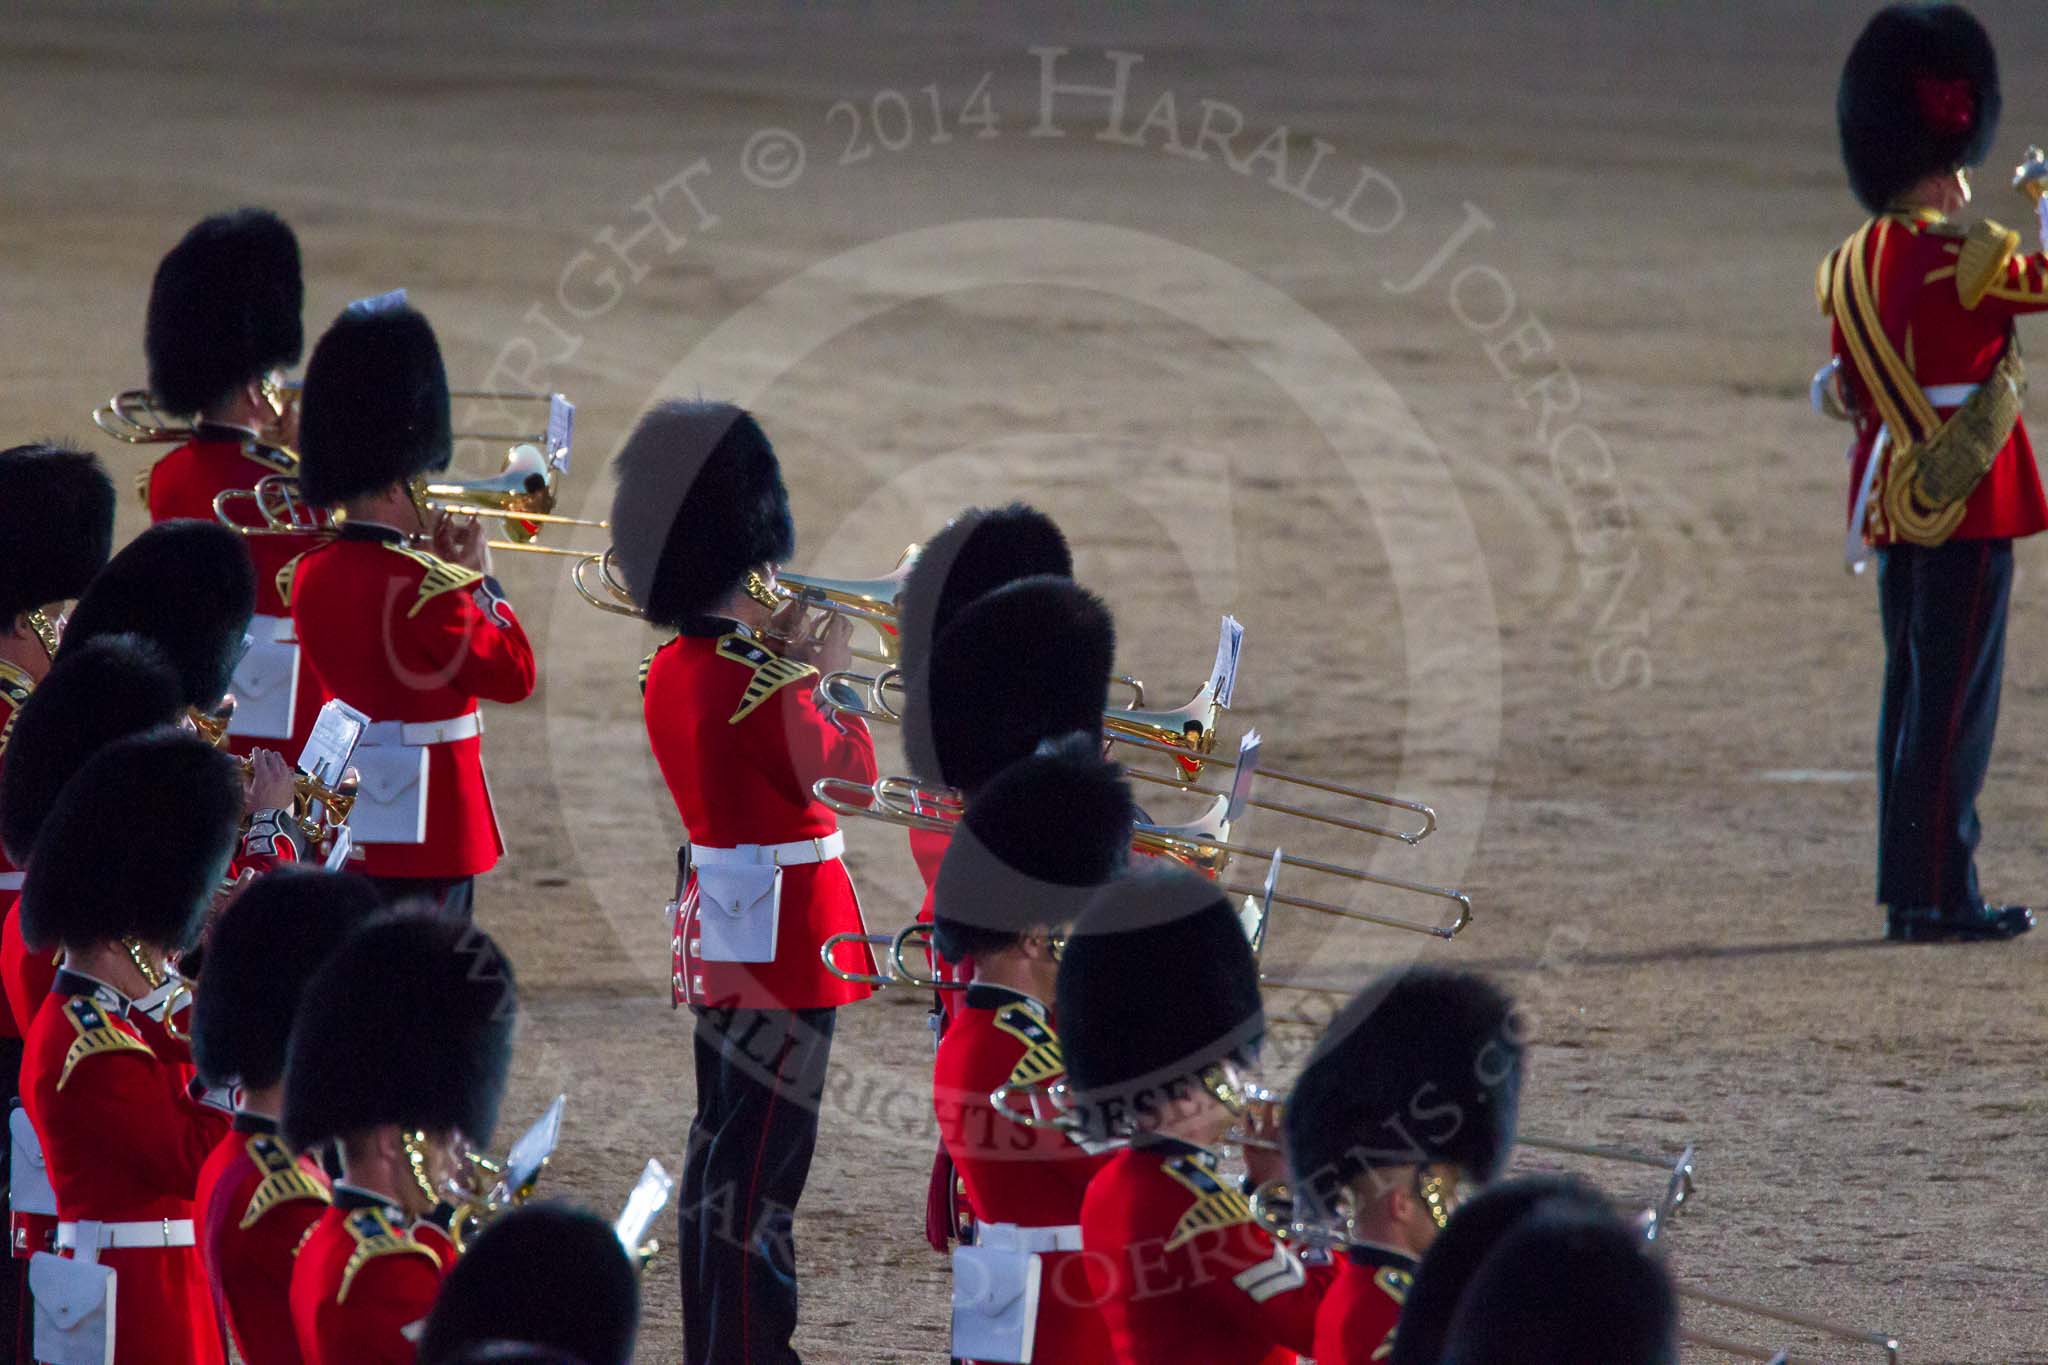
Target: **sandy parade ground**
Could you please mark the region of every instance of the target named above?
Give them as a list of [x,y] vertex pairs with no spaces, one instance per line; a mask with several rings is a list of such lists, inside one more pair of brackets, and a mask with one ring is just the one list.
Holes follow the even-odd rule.
[[[1376,968],[1419,956],[1497,973],[1538,1022],[1523,1126],[1556,1137],[1699,1152],[1699,1195],[1670,1236],[1682,1280],[1898,1333],[1909,1361],[2048,1361],[2041,1246],[2045,934],[2012,946],[1890,948],[1871,900],[1878,641],[1873,584],[1839,567],[1844,431],[1808,410],[1805,381],[1824,353],[1812,268],[1859,220],[1834,152],[1833,81],[1862,5],[1728,4],[917,6],[12,6],[0,21],[0,385],[9,437],[86,436],[127,481],[150,457],[91,430],[92,405],[142,379],[142,312],[155,259],[203,213],[261,202],[293,222],[305,249],[309,340],[346,300],[402,285],[436,325],[457,383],[565,391],[579,406],[567,511],[602,515],[608,456],[659,395],[731,396],[758,411],[784,459],[805,569],[873,577],[961,506],[1023,496],[1054,514],[1117,616],[1122,664],[1174,704],[1208,671],[1221,612],[1248,628],[1229,736],[1257,726],[1268,761],[1430,801],[1442,828],[1413,850],[1258,816],[1244,836],[1468,890],[1477,918],[1453,943],[1282,909],[1269,952],[1272,1081],[1288,1081],[1338,997]],[[691,1104],[686,1017],[668,1007],[662,919],[680,827],[646,749],[633,677],[653,632],[580,603],[559,560],[501,556],[499,571],[541,649],[543,689],[528,705],[489,709],[488,763],[510,851],[479,892],[479,916],[517,962],[528,1010],[505,1120],[514,1129],[563,1090],[571,1109],[549,1188],[611,1210],[650,1155],[676,1165]],[[943,1359],[946,1271],[920,1232],[931,1147],[924,1000],[892,997],[843,1012],[817,1167],[798,1219],[807,1360]],[[2026,901],[2048,853],[2048,545],[2021,544],[2000,741],[1984,803],[1986,893]],[[2025,226],[2002,173],[2048,125],[2032,9],[1979,4],[2001,47],[2008,107],[1978,207]],[[900,831],[855,823],[848,856],[873,928],[903,924],[919,889]],[[680,1353],[674,1259],[648,1272],[642,1359]],[[1430,917],[1439,903],[1368,890],[1352,905]],[[1648,1198],[1655,1173],[1585,1169]],[[471,443],[460,456],[479,475],[500,453]],[[457,405],[472,431],[503,418]]]

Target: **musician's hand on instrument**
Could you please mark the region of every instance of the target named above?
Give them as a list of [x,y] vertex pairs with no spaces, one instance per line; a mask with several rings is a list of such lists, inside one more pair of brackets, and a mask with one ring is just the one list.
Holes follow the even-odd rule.
[[432,531],[436,555],[452,564],[486,574],[491,572],[490,558],[483,523],[473,516],[443,513]]
[[790,598],[777,608],[762,627],[762,635],[784,647],[781,651],[786,654],[802,645],[807,638],[806,623],[807,609],[800,599]]
[[[1248,1175],[1255,1185],[1286,1178],[1288,1173],[1279,1105],[1273,1101],[1252,1101],[1239,1117],[1238,1126],[1249,1140],[1243,1150]],[[1263,1147],[1254,1143],[1272,1144]]]
[[251,773],[245,787],[245,808],[252,813],[265,810],[292,810],[295,799],[295,772],[276,751],[258,748],[250,753]]

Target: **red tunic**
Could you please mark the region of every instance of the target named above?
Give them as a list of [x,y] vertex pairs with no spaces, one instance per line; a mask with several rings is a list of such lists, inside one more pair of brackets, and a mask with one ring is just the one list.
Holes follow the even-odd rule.
[[[971,986],[938,1048],[934,1072],[934,1106],[943,1142],[966,1189],[977,1224],[1012,1224],[1029,1229],[1080,1225],[1087,1183],[1110,1157],[1090,1155],[1056,1129],[1028,1127],[1001,1116],[989,1101],[990,1092],[1007,1083],[1038,1083],[1063,1071],[1056,1037],[1042,1003],[1004,987]],[[1041,1285],[1033,1356],[1046,1364],[1106,1360],[1110,1347],[1107,1325],[1088,1287],[1082,1251],[1040,1253]]]
[[1418,1265],[1414,1259],[1395,1249],[1363,1243],[1348,1250],[1340,1265],[1317,1313],[1314,1342],[1316,1365],[1368,1365],[1391,1358],[1396,1328]]
[[[1988,376],[2005,346],[2016,315],[2048,309],[2048,254],[2015,254],[2010,247],[1976,242],[1935,212],[1884,215],[1864,242],[1864,256],[1886,339],[1911,368],[1913,381],[1922,389],[1979,382]],[[1965,512],[1949,539],[2023,538],[2048,528],[2048,503],[2023,419],[1967,501]],[[1832,351],[1842,359],[1841,380],[1857,415],[1847,503],[1852,514],[1882,419],[1832,305],[1847,242],[1824,260],[1816,284],[1823,311],[1833,318]],[[1900,542],[1879,495],[1885,485],[1898,433],[1874,479],[1864,531],[1865,541],[1877,547]],[[1934,409],[1942,420],[1954,414],[1953,405]]]
[[[251,489],[264,476],[278,472],[275,454],[270,462],[258,457],[263,448],[252,435],[235,428],[202,424],[196,437],[157,461],[148,475],[147,498],[151,523],[175,519],[217,520],[213,500],[227,489]],[[250,630],[260,639],[273,622],[289,619],[276,582],[276,575],[290,560],[319,543],[315,536],[261,535],[246,538],[256,575],[256,617]],[[229,737],[227,747],[240,756],[255,747],[279,749],[289,763],[297,760],[323,701],[318,682],[301,660],[290,740]],[[262,522],[246,501],[234,509],[238,526],[256,526]]]
[[288,1305],[305,1365],[411,1365],[417,1349],[404,1330],[425,1320],[456,1257],[452,1242],[437,1225],[409,1221],[396,1207],[352,1187],[335,1188],[334,1204],[318,1218],[299,1249],[291,1280]]
[[1208,1365],[1288,1365],[1314,1348],[1316,1310],[1333,1273],[1326,1267],[1309,1267],[1254,1222],[1244,1195],[1217,1171],[1217,1157],[1208,1150],[1172,1140],[1150,1140],[1118,1152],[1090,1183],[1082,1212],[1084,1259],[1090,1286],[1109,1323],[1115,1360],[1120,1365],[1169,1365],[1192,1360]]
[[[811,797],[815,780],[831,775],[869,784],[877,774],[872,738],[859,719],[831,719],[814,703],[815,670],[780,658],[726,620],[672,640],[654,653],[644,669],[644,712],[651,748],[692,843],[715,848],[776,844],[821,838],[838,831],[835,814]],[[854,888],[842,860],[790,865],[783,874],[775,958],[765,963],[707,962],[699,956],[694,882],[685,895],[676,986],[679,1002],[766,1009],[832,1008],[868,997],[872,988],[833,977],[819,958],[822,944],[832,933],[865,931]],[[875,966],[864,946],[848,942],[835,951],[835,961],[848,970],[871,973]]]
[[[229,1125],[227,1115],[193,1102],[186,1092],[187,1068],[153,1051],[149,1038],[164,1036],[128,1017],[128,1001],[110,988],[66,972],[57,991],[45,996],[26,1038],[21,1080],[22,1100],[43,1144],[48,1174],[63,1222],[145,1223],[192,1218],[200,1168]],[[98,1258],[117,1274],[116,1323],[117,1359],[124,1365],[212,1365],[225,1357],[205,1272],[195,1246],[109,1249]]]
[[[480,699],[513,704],[531,695],[538,678],[534,651],[521,625],[489,579],[405,546],[395,530],[358,525],[295,561],[280,574],[305,655],[328,697],[337,697],[377,722],[430,723],[472,716]],[[483,768],[479,735],[429,745],[425,838],[419,843],[358,841],[364,855],[351,869],[379,877],[454,878],[476,875],[494,867],[503,847]],[[370,757],[359,749],[359,767]]]
[[[13,665],[0,661],[0,765],[3,765],[7,741],[11,735],[14,716],[33,689],[34,681]],[[26,1031],[26,1020],[41,997],[41,993],[25,997],[16,997],[10,989],[6,996],[7,1008],[0,1011],[0,1038],[20,1038]],[[22,872],[0,847],[0,912],[12,919],[12,909],[19,896]],[[9,984],[0,974],[0,987]]]
[[208,1158],[200,1174],[196,1200],[198,1245],[217,1309],[227,1320],[240,1356],[250,1365],[299,1365],[303,1359],[293,1325],[289,1296],[298,1245],[331,1203],[328,1182],[315,1161],[293,1155],[277,1137],[275,1121],[242,1112]]

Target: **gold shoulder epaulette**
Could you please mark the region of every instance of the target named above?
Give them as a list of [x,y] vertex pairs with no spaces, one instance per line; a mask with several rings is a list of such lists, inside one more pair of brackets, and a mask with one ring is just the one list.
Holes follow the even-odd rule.
[[306,1171],[284,1146],[274,1136],[259,1134],[250,1137],[244,1147],[252,1161],[265,1175],[252,1195],[239,1224],[239,1228],[246,1230],[272,1209],[283,1204],[306,1199],[316,1200],[323,1204],[331,1203],[331,1196],[327,1188]]
[[1380,1267],[1373,1276],[1373,1284],[1397,1304],[1404,1304],[1413,1284],[1412,1272],[1393,1267]]
[[1959,299],[1966,310],[1974,310],[1991,287],[2000,280],[2020,244],[2020,234],[1989,219],[1970,225],[1960,251],[1955,278]]
[[1161,1169],[1195,1194],[1195,1201],[1179,1219],[1164,1250],[1171,1251],[1200,1233],[1253,1221],[1247,1197],[1224,1185],[1196,1158],[1184,1156],[1171,1159]]
[[1024,1043],[1027,1048],[1013,1068],[1007,1083],[1012,1086],[1034,1085],[1064,1071],[1063,1055],[1057,1036],[1037,1013],[1024,1004],[1011,1003],[996,1011],[993,1022],[996,1028]]
[[344,1268],[336,1303],[345,1302],[355,1276],[369,1262],[384,1256],[416,1254],[427,1257],[438,1268],[441,1264],[439,1253],[415,1240],[408,1232],[394,1228],[383,1208],[367,1208],[352,1212],[347,1219],[347,1226],[356,1244]]
[[1838,248],[1822,259],[1816,271],[1815,290],[1818,307],[1823,317],[1831,317],[1833,313],[1833,272],[1842,248]]
[[0,753],[4,753],[13,731],[20,710],[33,690],[33,683],[28,677],[11,666],[0,661],[0,699],[4,699],[9,705],[9,713],[4,726],[0,726]]
[[303,551],[299,555],[295,555],[280,568],[275,575],[274,582],[280,597],[288,609],[291,602],[291,591],[299,563],[309,551]]
[[56,1088],[62,1090],[79,1062],[92,1055],[136,1051],[154,1057],[149,1047],[138,1038],[114,1026],[97,1002],[88,996],[71,996],[66,1003],[66,1015],[77,1034],[67,1052]]
[[638,669],[638,684],[640,693],[644,698],[647,688],[648,680],[652,665],[659,651],[659,648],[645,657],[641,662]]
[[451,564],[430,553],[406,546],[385,542],[386,548],[419,564],[426,571],[418,590],[417,598],[407,614],[408,618],[415,617],[427,602],[444,593],[466,589],[483,580],[482,573]]
[[728,722],[735,725],[750,714],[776,692],[789,684],[817,674],[817,668],[783,658],[758,642],[737,633],[730,633],[718,639],[717,653],[722,657],[745,664],[753,669],[753,674],[743,694],[740,705]]

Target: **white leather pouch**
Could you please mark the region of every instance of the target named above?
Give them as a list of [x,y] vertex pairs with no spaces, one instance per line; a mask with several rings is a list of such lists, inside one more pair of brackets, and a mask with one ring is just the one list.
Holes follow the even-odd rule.
[[402,745],[358,746],[350,760],[359,775],[358,795],[348,821],[355,843],[419,844],[424,841],[428,806],[429,748]]
[[763,864],[700,864],[696,868],[699,896],[697,922],[701,959],[714,962],[759,963],[772,962],[776,955],[782,868]]
[[951,1356],[959,1359],[1027,1365],[1032,1361],[1041,1275],[1041,1259],[1036,1253],[961,1244],[952,1253],[952,1305]]
[[23,1107],[15,1107],[10,1116],[11,1163],[9,1181],[10,1208],[14,1213],[56,1216],[57,1208],[53,1190],[48,1177],[42,1145]]
[[[48,1365],[113,1365],[115,1358],[115,1326],[117,1277],[114,1270],[91,1259],[96,1253],[87,1251],[77,1260],[41,1251],[29,1260],[29,1286],[34,1299],[33,1350],[35,1359]],[[92,1228],[96,1237],[97,1224],[81,1224],[81,1231]]]
[[236,708],[227,728],[231,736],[256,739],[287,739],[291,736],[301,651],[298,643],[261,640],[251,645],[234,672],[231,690],[236,699]]

